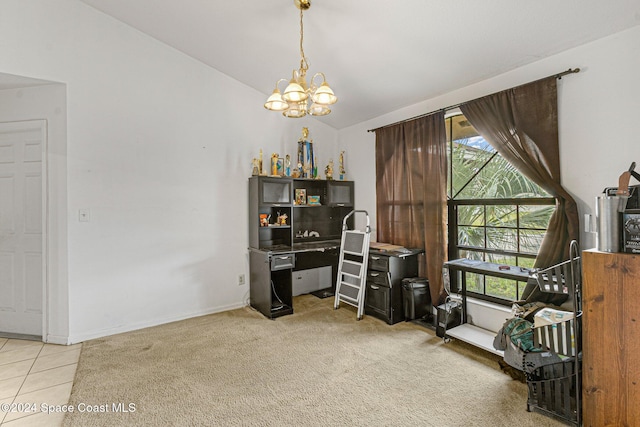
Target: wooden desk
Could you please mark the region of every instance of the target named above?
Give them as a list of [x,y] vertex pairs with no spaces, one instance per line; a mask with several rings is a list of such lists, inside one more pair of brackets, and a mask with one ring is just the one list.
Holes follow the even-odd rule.
[[496,264],[482,261],[463,258],[445,262],[444,266],[450,270],[462,272],[462,317],[462,324],[467,323],[467,307],[466,284],[466,272],[481,274],[495,277],[527,282],[529,278],[529,269],[513,266],[508,266],[508,269],[501,269],[502,264]]
[[268,318],[275,318],[293,313],[292,297],[293,279],[293,272],[316,269],[330,266],[332,270],[332,288],[325,291],[331,291],[335,289],[335,278],[337,274],[337,269],[340,241],[336,240],[300,243],[291,246],[281,245],[263,249],[249,248],[250,262],[250,304]]

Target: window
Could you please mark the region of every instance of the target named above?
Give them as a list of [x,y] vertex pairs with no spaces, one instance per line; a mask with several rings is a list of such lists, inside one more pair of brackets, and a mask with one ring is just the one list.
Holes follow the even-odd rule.
[[[461,113],[449,115],[446,119],[449,165],[448,211],[449,243],[449,259],[467,258],[528,268],[532,267],[555,206],[555,200],[545,191],[520,173],[497,152],[473,127]],[[470,273],[466,273],[468,295],[506,304],[521,298],[525,283]]]

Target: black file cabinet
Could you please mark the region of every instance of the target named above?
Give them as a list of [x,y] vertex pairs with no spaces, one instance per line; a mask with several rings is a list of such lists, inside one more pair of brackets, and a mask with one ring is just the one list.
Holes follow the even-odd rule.
[[412,251],[405,253],[382,251],[371,249],[369,254],[365,301],[365,314],[381,319],[391,325],[401,321],[405,320],[403,304],[402,287],[402,279],[409,277],[416,277],[418,273],[418,265],[417,256],[422,251]]

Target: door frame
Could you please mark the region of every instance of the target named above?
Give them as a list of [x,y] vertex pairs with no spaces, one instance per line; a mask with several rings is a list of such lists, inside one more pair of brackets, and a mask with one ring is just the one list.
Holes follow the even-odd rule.
[[[42,249],[42,285],[42,333],[41,340],[45,342],[48,335],[49,323],[49,263],[49,209],[48,146],[48,124],[46,119],[34,119],[32,120],[21,120],[4,122],[0,122],[1,125],[13,127],[17,131],[25,129],[30,129],[39,128],[42,140],[41,147],[41,217],[42,237],[41,241]],[[27,338],[27,335],[13,334],[18,338],[22,336]]]

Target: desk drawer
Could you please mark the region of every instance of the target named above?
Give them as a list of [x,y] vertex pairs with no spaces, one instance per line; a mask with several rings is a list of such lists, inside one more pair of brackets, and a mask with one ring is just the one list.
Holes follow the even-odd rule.
[[365,313],[372,315],[385,321],[389,323],[391,306],[390,307],[391,289],[384,286],[379,286],[367,281],[367,287],[365,297]]
[[271,258],[271,271],[274,271],[286,269],[291,269],[295,267],[295,254],[283,254],[281,255],[273,255]]
[[389,271],[389,257],[387,256],[370,254],[368,262],[368,268],[373,270],[382,271]]
[[370,284],[378,286],[382,286],[388,288],[392,287],[389,281],[389,276],[387,272],[378,271],[372,270],[367,271],[367,284]]

